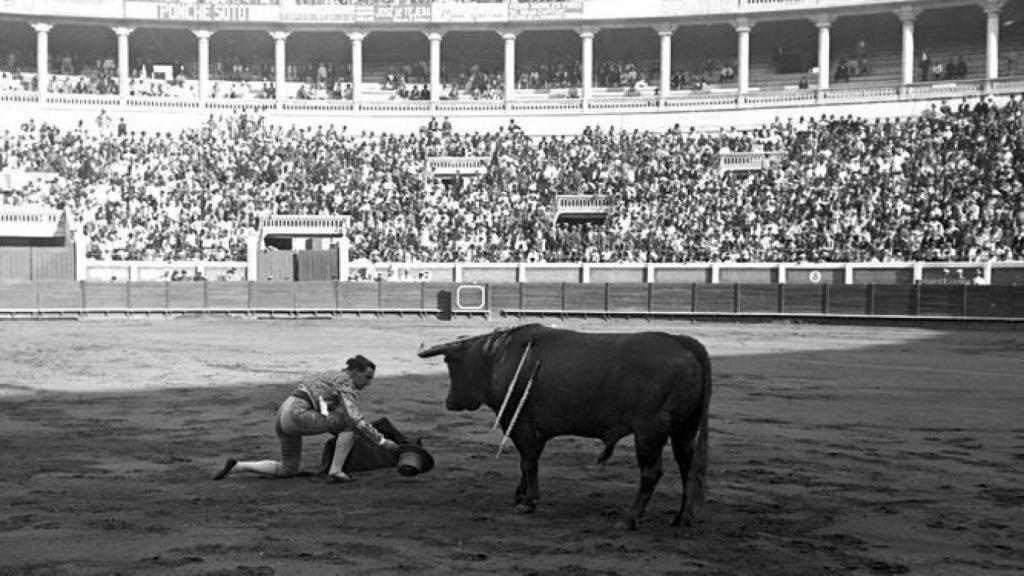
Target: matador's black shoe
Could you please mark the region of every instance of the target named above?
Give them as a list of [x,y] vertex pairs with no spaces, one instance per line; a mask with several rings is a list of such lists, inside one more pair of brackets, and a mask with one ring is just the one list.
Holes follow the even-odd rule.
[[233,469],[237,465],[237,460],[233,458],[228,458],[225,463],[221,470],[220,470],[213,476],[213,480],[220,480],[226,477]]

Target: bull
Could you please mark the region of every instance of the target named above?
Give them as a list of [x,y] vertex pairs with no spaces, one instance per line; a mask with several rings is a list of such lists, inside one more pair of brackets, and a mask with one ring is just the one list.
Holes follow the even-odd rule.
[[539,498],[538,462],[547,441],[557,436],[570,435],[601,439],[603,446],[596,462],[603,463],[611,456],[619,439],[634,433],[641,482],[632,505],[621,527],[635,529],[663,473],[662,452],[669,439],[681,474],[683,493],[680,507],[671,524],[692,526],[696,509],[702,504],[707,463],[709,406],[712,384],[710,358],[704,346],[694,338],[657,332],[627,333],[584,333],[530,324],[432,346],[417,352],[423,359],[443,354],[451,380],[445,408],[452,411],[475,410],[484,404],[498,413],[510,386],[515,386],[512,402],[520,402],[532,373],[533,382],[518,419],[513,422],[512,410],[500,412],[499,421],[520,454],[521,478],[515,492],[515,513],[533,513]]

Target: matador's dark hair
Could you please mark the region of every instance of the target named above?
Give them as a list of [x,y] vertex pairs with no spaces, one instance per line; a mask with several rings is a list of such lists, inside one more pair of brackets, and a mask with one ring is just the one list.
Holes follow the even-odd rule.
[[372,361],[360,354],[346,360],[346,369],[358,372],[365,372],[368,368],[376,370],[376,365]]

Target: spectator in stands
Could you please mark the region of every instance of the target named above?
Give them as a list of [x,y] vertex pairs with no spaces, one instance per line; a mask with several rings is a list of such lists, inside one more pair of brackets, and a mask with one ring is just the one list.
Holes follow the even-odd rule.
[[845,58],[840,58],[834,76],[834,81],[837,83],[841,81],[849,82],[851,73],[850,66]]
[[976,268],[974,271],[974,274],[970,281],[970,284],[977,285],[987,285],[988,281],[985,279],[985,275],[984,270],[980,268]]
[[[352,214],[352,256],[392,262],[566,260],[685,262],[695,260],[996,260],[1024,257],[1024,209],[1020,208],[1024,128],[1020,96],[1001,104],[989,99],[962,102],[955,113],[945,107],[915,119],[869,121],[848,116],[778,120],[755,129],[702,133],[677,127],[661,132],[589,128],[573,136],[533,137],[512,126],[494,133],[454,133],[450,127],[407,135],[274,126],[249,113],[210,118],[201,128],[174,134],[131,131],[121,137],[88,124],[67,132],[34,121],[0,135],[0,168],[58,172],[63,178],[51,187],[36,186],[0,199],[8,203],[36,203],[66,208],[87,237],[90,258],[177,260],[245,260],[247,236],[267,214]],[[577,228],[556,224],[551,206],[557,194],[580,193],[610,195],[613,208],[606,225]],[[490,159],[485,175],[442,184],[418,169],[427,155],[484,157]],[[724,151],[782,151],[784,155],[760,172],[719,172],[717,154]]]
[[735,68],[732,63],[726,62],[723,66],[719,74],[718,83],[726,82],[730,82],[735,81]]
[[869,71],[868,63],[870,55],[870,46],[866,39],[862,37],[857,42],[854,49],[854,61],[856,65],[856,75],[866,75]]
[[959,79],[966,79],[968,72],[968,66],[966,61],[963,55],[960,55],[957,60],[953,68],[953,77]]

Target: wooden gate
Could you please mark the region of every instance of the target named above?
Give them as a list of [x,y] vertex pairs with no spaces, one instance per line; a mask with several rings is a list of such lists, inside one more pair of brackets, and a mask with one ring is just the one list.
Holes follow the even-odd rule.
[[294,281],[296,278],[296,260],[293,251],[277,250],[279,251],[272,250],[258,253],[258,277],[252,278],[252,280],[261,281]]
[[0,280],[15,281],[48,280],[75,280],[75,250],[73,245],[59,247],[39,246],[0,246]]
[[312,250],[300,251],[296,253],[297,265],[297,275],[296,280],[304,281],[313,280],[339,280],[339,257],[337,247],[327,250]]

